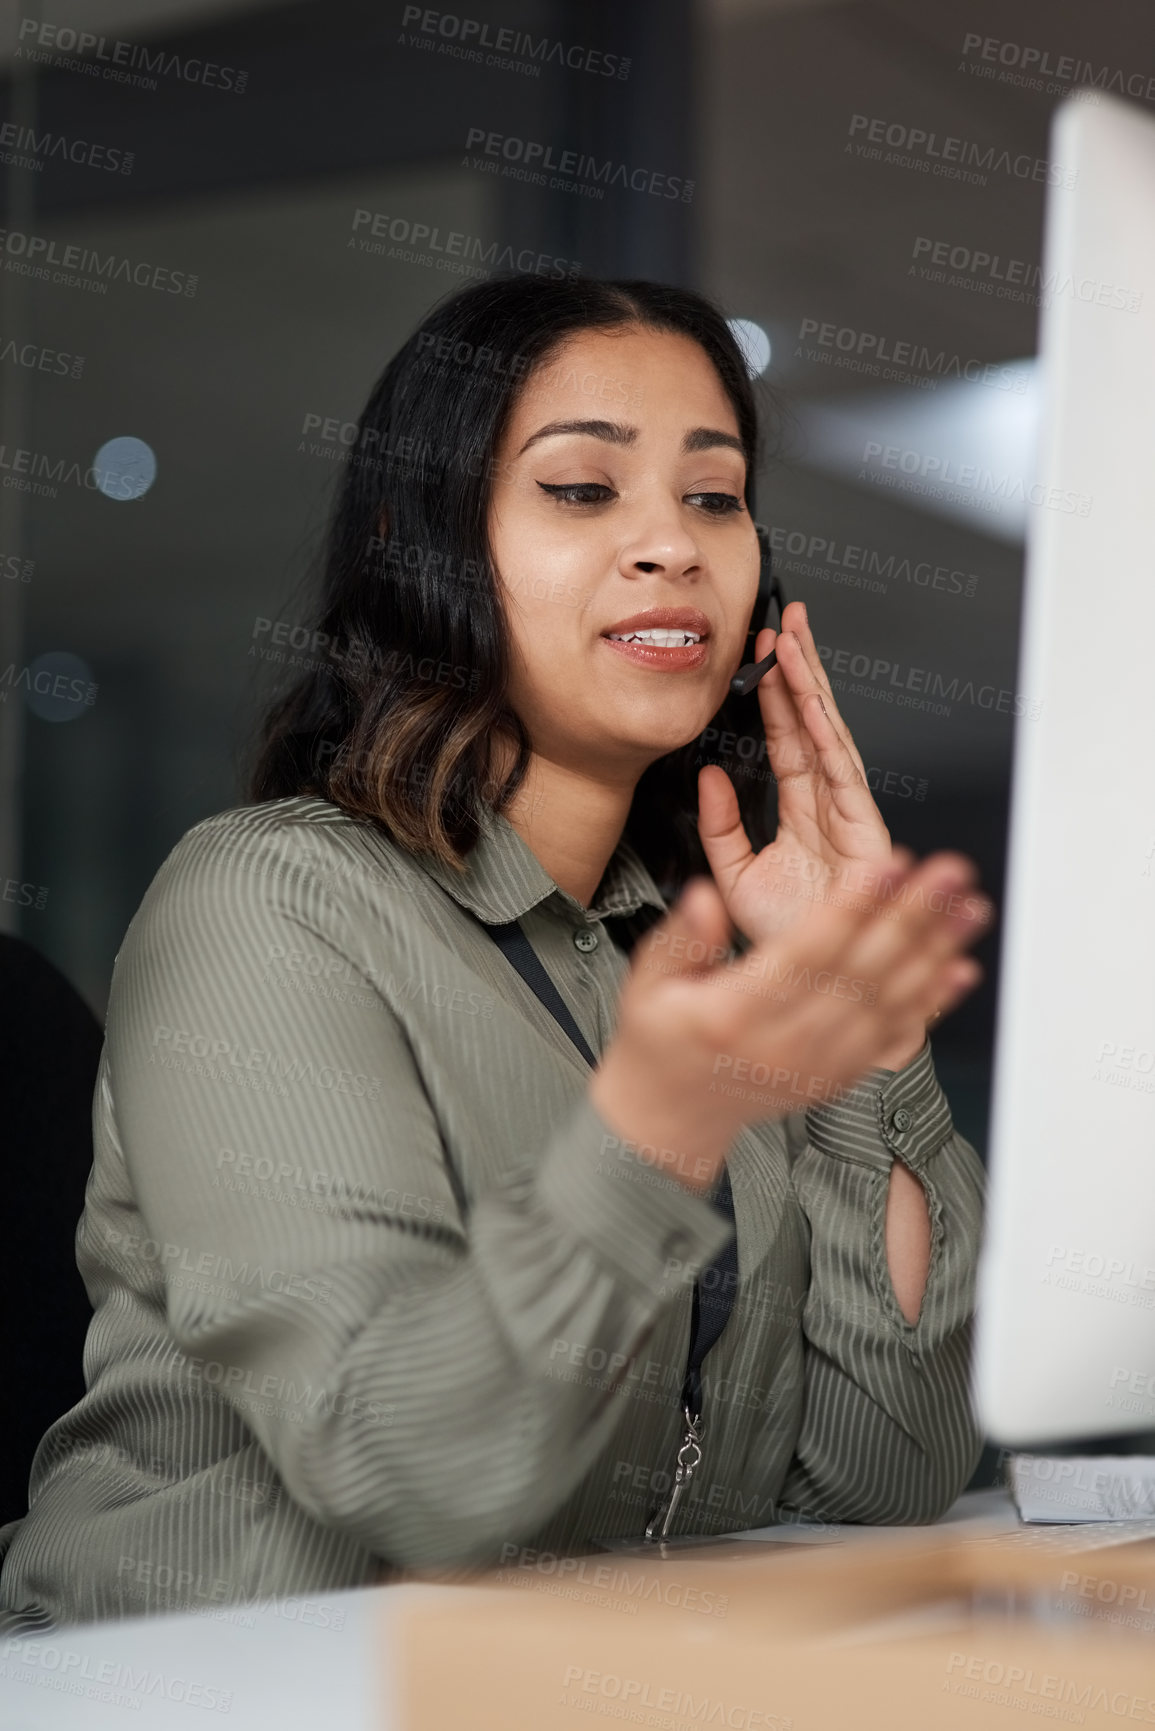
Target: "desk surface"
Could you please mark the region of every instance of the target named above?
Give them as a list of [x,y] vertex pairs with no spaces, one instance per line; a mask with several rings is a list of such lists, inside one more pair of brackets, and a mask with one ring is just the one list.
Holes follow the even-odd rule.
[[[396,1706],[381,1700],[381,1677],[389,1675],[389,1644],[407,1611],[421,1600],[443,1602],[472,1591],[469,1587],[409,1584],[334,1593],[318,1599],[273,1601],[260,1606],[74,1626],[38,1640],[0,1640],[0,1722],[6,1731],[189,1731],[217,1722],[254,1731],[404,1731]],[[1018,1533],[1025,1546],[1063,1551],[1121,1543],[1155,1532],[1155,1522],[1115,1523],[1109,1528],[1023,1528],[1005,1491],[969,1493],[932,1529],[852,1527],[758,1529],[729,1538],[815,1546],[876,1544],[890,1535],[896,1544],[910,1543],[913,1534]]]

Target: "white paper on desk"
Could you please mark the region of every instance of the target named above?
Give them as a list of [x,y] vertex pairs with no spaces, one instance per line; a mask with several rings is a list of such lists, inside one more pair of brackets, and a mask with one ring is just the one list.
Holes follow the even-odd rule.
[[1142,1456],[1058,1457],[1022,1454],[1011,1456],[1011,1490],[1023,1522],[1072,1523],[1150,1519],[1155,1517],[1155,1457]]

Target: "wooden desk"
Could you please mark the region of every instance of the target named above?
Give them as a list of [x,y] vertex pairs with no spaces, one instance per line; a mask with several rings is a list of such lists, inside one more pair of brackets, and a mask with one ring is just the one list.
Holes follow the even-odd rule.
[[1122,1531],[1020,1528],[1001,1511],[956,1525],[859,1533],[846,1543],[737,1540],[656,1559],[612,1554],[496,1571],[468,1589],[408,1600],[396,1629],[403,1658],[401,1721],[408,1731],[576,1731],[594,1718],[682,1731],[702,1726],[750,1731],[956,1731],[1023,1726],[1024,1718],[1094,1728],[1155,1723],[1155,1536],[1121,1542]]

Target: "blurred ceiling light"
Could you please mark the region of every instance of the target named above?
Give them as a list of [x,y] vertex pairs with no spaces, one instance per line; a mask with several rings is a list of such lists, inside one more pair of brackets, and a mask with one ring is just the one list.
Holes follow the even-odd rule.
[[1035,474],[1040,384],[1037,361],[1030,357],[990,365],[986,380],[953,379],[938,381],[933,388],[862,392],[842,399],[797,404],[796,412],[806,439],[803,463],[890,497],[895,503],[949,519],[1004,543],[1023,543]]
[[121,436],[108,441],[98,449],[92,465],[99,490],[112,500],[125,501],[139,498],[152,486],[157,474],[157,460],[150,446],[141,439],[131,436]]
[[28,710],[40,719],[51,722],[69,722],[88,714],[97,694],[97,687],[88,664],[78,656],[69,651],[49,651],[38,656],[28,667],[25,700]]
[[771,353],[770,338],[762,327],[752,320],[732,318],[727,320],[729,328],[743,354],[750,377],[756,377],[763,373],[769,364]]

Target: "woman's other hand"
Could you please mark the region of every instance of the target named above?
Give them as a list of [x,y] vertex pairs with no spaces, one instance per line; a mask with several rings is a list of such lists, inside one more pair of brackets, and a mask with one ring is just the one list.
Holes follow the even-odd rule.
[[617,1029],[590,1083],[590,1099],[610,1129],[692,1189],[709,1190],[740,1128],[836,1098],[937,1010],[947,1013],[979,982],[983,970],[963,952],[989,927],[992,904],[976,891],[977,869],[962,854],[939,853],[918,864],[900,849],[876,873],[869,888],[846,903],[815,898],[786,930],[768,935],[737,960],[731,958],[731,922],[720,890],[708,876],[690,880],[678,902],[638,946],[620,996]]

